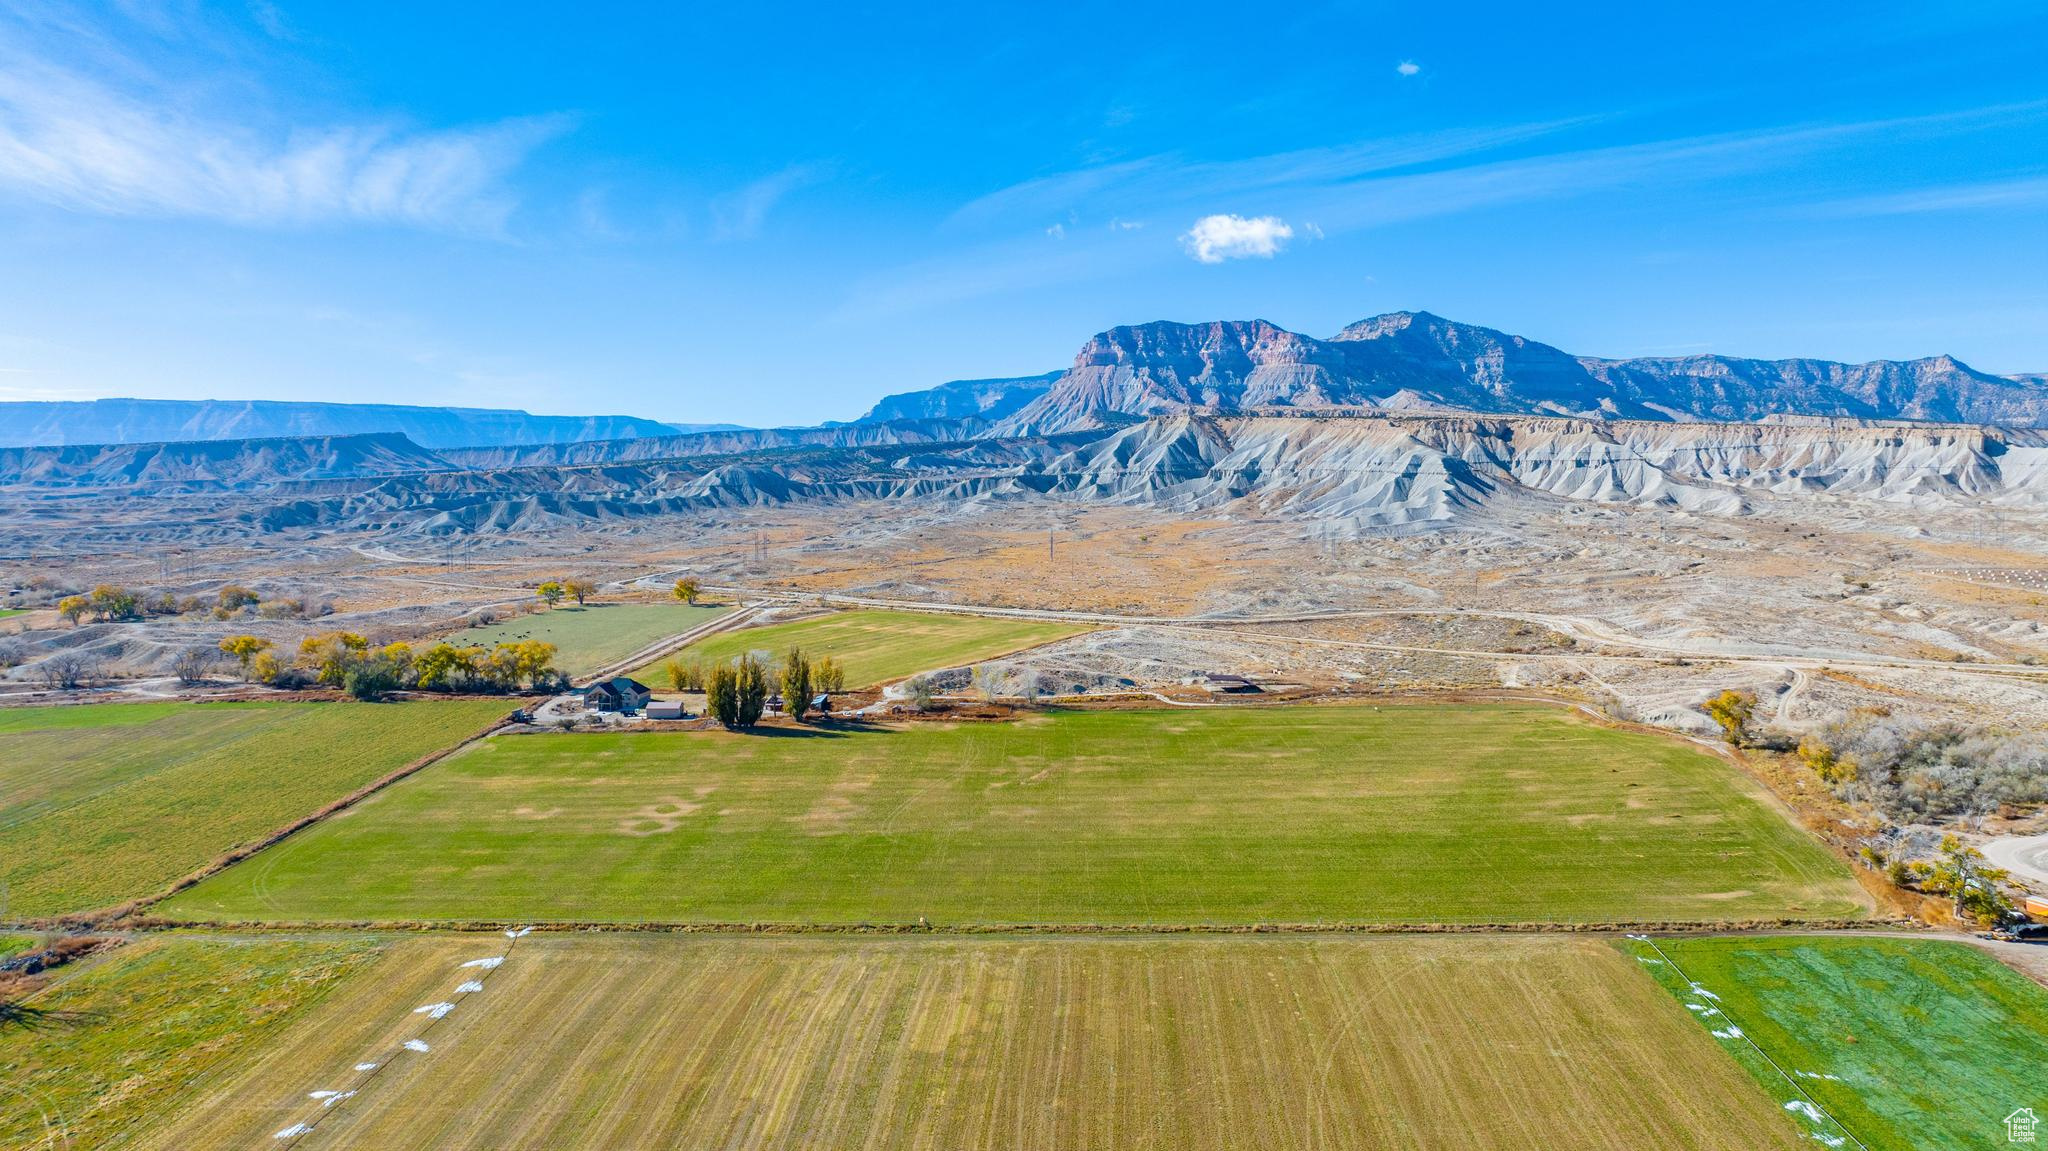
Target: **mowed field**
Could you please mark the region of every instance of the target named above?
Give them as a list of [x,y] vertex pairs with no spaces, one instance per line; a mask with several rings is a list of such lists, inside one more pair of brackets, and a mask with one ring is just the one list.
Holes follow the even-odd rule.
[[[209,1078],[139,1147],[276,1146],[275,1133],[311,1125],[295,1148],[443,1149],[680,1147],[929,1149],[1024,1148],[1794,1148],[1797,1128],[1634,963],[1605,943],[1557,938],[1306,940],[794,940],[530,936],[515,943],[487,935],[406,942],[236,1072]],[[454,991],[479,971],[461,963],[505,955],[477,992]],[[357,1091],[329,1108],[308,1092]],[[453,1002],[438,1021],[415,1008]]]
[[[314,941],[146,938],[57,971],[51,985],[0,1012],[0,1148],[124,1148],[141,1132],[158,1130],[180,1112],[194,1083],[242,1063],[350,975],[372,968],[380,948],[365,938]],[[230,1146],[210,1139],[195,1138],[186,1147]]]
[[[719,662],[756,651],[767,651],[778,659],[792,647],[800,647],[813,658],[830,654],[845,667],[847,688],[866,687],[923,672],[967,664],[1034,647],[1089,630],[1087,626],[1041,621],[860,609],[813,619],[736,630],[709,637],[671,658],[685,661]],[[656,688],[665,687],[664,659],[633,674]]]
[[0,882],[7,918],[25,919],[96,909],[156,893],[232,848],[259,838],[431,752],[456,744],[511,710],[508,701],[449,700],[377,705],[346,703],[105,704],[0,710]]
[[1760,799],[1728,764],[1678,741],[1604,728],[1557,707],[1452,705],[1055,712],[1012,723],[918,724],[862,730],[500,736],[480,743],[160,905],[160,914],[227,921],[578,921],[789,924],[1126,925],[1707,921],[1859,915],[1864,903],[1845,866]]
[[[1882,1151],[2007,1145],[2003,1117],[2024,1106],[2048,1118],[2048,991],[1971,945],[1947,941],[1808,936],[1658,940],[1661,953],[1630,945],[1665,986],[1695,1011],[1733,1057],[1815,1132]],[[1728,1035],[1731,1024],[1747,1038]]]
[[559,607],[457,632],[445,638],[449,643],[489,647],[498,643],[537,640],[553,644],[557,650],[556,667],[572,675],[584,674],[622,659],[663,638],[678,635],[730,611],[730,607],[651,604],[592,604],[583,606]]

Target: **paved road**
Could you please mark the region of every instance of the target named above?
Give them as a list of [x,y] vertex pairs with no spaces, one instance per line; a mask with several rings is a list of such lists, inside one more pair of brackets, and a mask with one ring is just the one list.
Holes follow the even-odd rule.
[[2017,878],[2048,888],[2048,834],[2028,837],[2007,837],[1986,842],[1981,849],[1988,860],[1995,866],[2007,869]]

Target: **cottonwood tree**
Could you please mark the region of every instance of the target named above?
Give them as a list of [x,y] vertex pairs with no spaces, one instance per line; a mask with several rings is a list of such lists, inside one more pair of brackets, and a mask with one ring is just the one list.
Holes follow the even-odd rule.
[[270,640],[252,635],[238,635],[228,637],[220,641],[219,647],[222,652],[237,659],[241,676],[245,680],[250,679],[251,661],[256,655],[273,647]]
[[566,595],[574,599],[579,606],[584,605],[589,597],[595,593],[596,588],[594,583],[580,579],[569,579],[562,581],[561,585]]
[[180,652],[173,662],[172,671],[183,685],[189,686],[202,682],[211,670],[218,657],[218,653],[204,648],[189,648]]
[[473,676],[478,662],[484,654],[481,647],[463,647],[443,642],[429,648],[414,659],[414,673],[418,687],[434,690],[452,690],[465,685]]
[[558,581],[550,580],[539,585],[536,589],[536,596],[551,608],[559,604],[566,594],[563,584]]
[[1914,885],[1927,892],[1949,897],[1958,920],[1974,920],[1984,926],[1994,925],[2010,917],[2015,909],[2000,887],[2008,877],[2006,870],[1987,866],[1981,852],[1964,844],[1955,835],[1947,835],[1940,842],[1938,859],[1932,864],[1915,865],[1913,871]]
[[103,584],[95,587],[90,594],[91,607],[101,621],[129,618],[137,614],[140,604],[140,596],[118,585]]
[[1755,692],[1729,689],[1711,698],[1702,705],[1705,711],[1723,730],[1725,740],[1732,746],[1740,746],[1747,741],[1757,701]]
[[675,581],[672,590],[672,597],[692,606],[701,595],[701,586],[695,578],[684,577]]
[[37,676],[49,689],[65,691],[76,690],[87,685],[101,672],[102,660],[91,652],[61,652],[46,658],[34,667]]
[[367,638],[357,633],[338,631],[307,637],[301,641],[298,661],[314,671],[317,681],[330,687],[343,687],[347,671],[362,658],[368,647]]
[[355,699],[366,702],[376,702],[403,686],[403,673],[397,665],[380,654],[363,659],[350,666],[344,674],[342,686],[346,693]]
[[72,595],[60,599],[55,607],[58,613],[75,627],[79,624],[80,619],[91,607],[91,602],[86,596]]
[[815,688],[820,692],[837,693],[845,691],[846,678],[843,666],[832,656],[826,655],[819,658],[812,666],[812,676]]

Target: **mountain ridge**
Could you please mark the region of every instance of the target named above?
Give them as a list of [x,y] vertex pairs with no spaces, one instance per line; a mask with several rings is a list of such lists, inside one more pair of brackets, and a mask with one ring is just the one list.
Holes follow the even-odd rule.
[[1358,320],[1327,340],[1291,332],[1268,321],[1155,322],[1111,328],[1091,338],[1046,393],[997,424],[992,435],[1066,431],[1181,410],[1244,411],[1267,407],[1469,411],[1484,414],[1747,423],[1787,415],[2048,427],[2048,379],[1981,373],[1949,355],[1855,364],[1807,358],[1765,360],[1726,356],[1614,359],[1578,355],[1523,337],[1414,310]]

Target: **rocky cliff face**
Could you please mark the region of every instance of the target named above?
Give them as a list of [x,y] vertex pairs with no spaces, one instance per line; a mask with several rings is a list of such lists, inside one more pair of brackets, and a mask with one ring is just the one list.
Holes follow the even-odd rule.
[[2048,384],[2038,377],[2001,377],[1979,372],[1949,357],[1855,365],[1816,360],[1759,361],[1717,356],[1623,360],[1578,357],[1525,338],[1424,313],[1401,312],[1359,321],[1327,341],[1292,333],[1265,321],[1198,324],[1158,323],[1115,328],[1092,338],[1044,395],[997,425],[996,434],[1031,434],[1108,426],[1174,411],[1242,412],[1275,407],[1469,412],[1619,419],[1743,422],[1779,415],[1918,420],[2048,428]]

